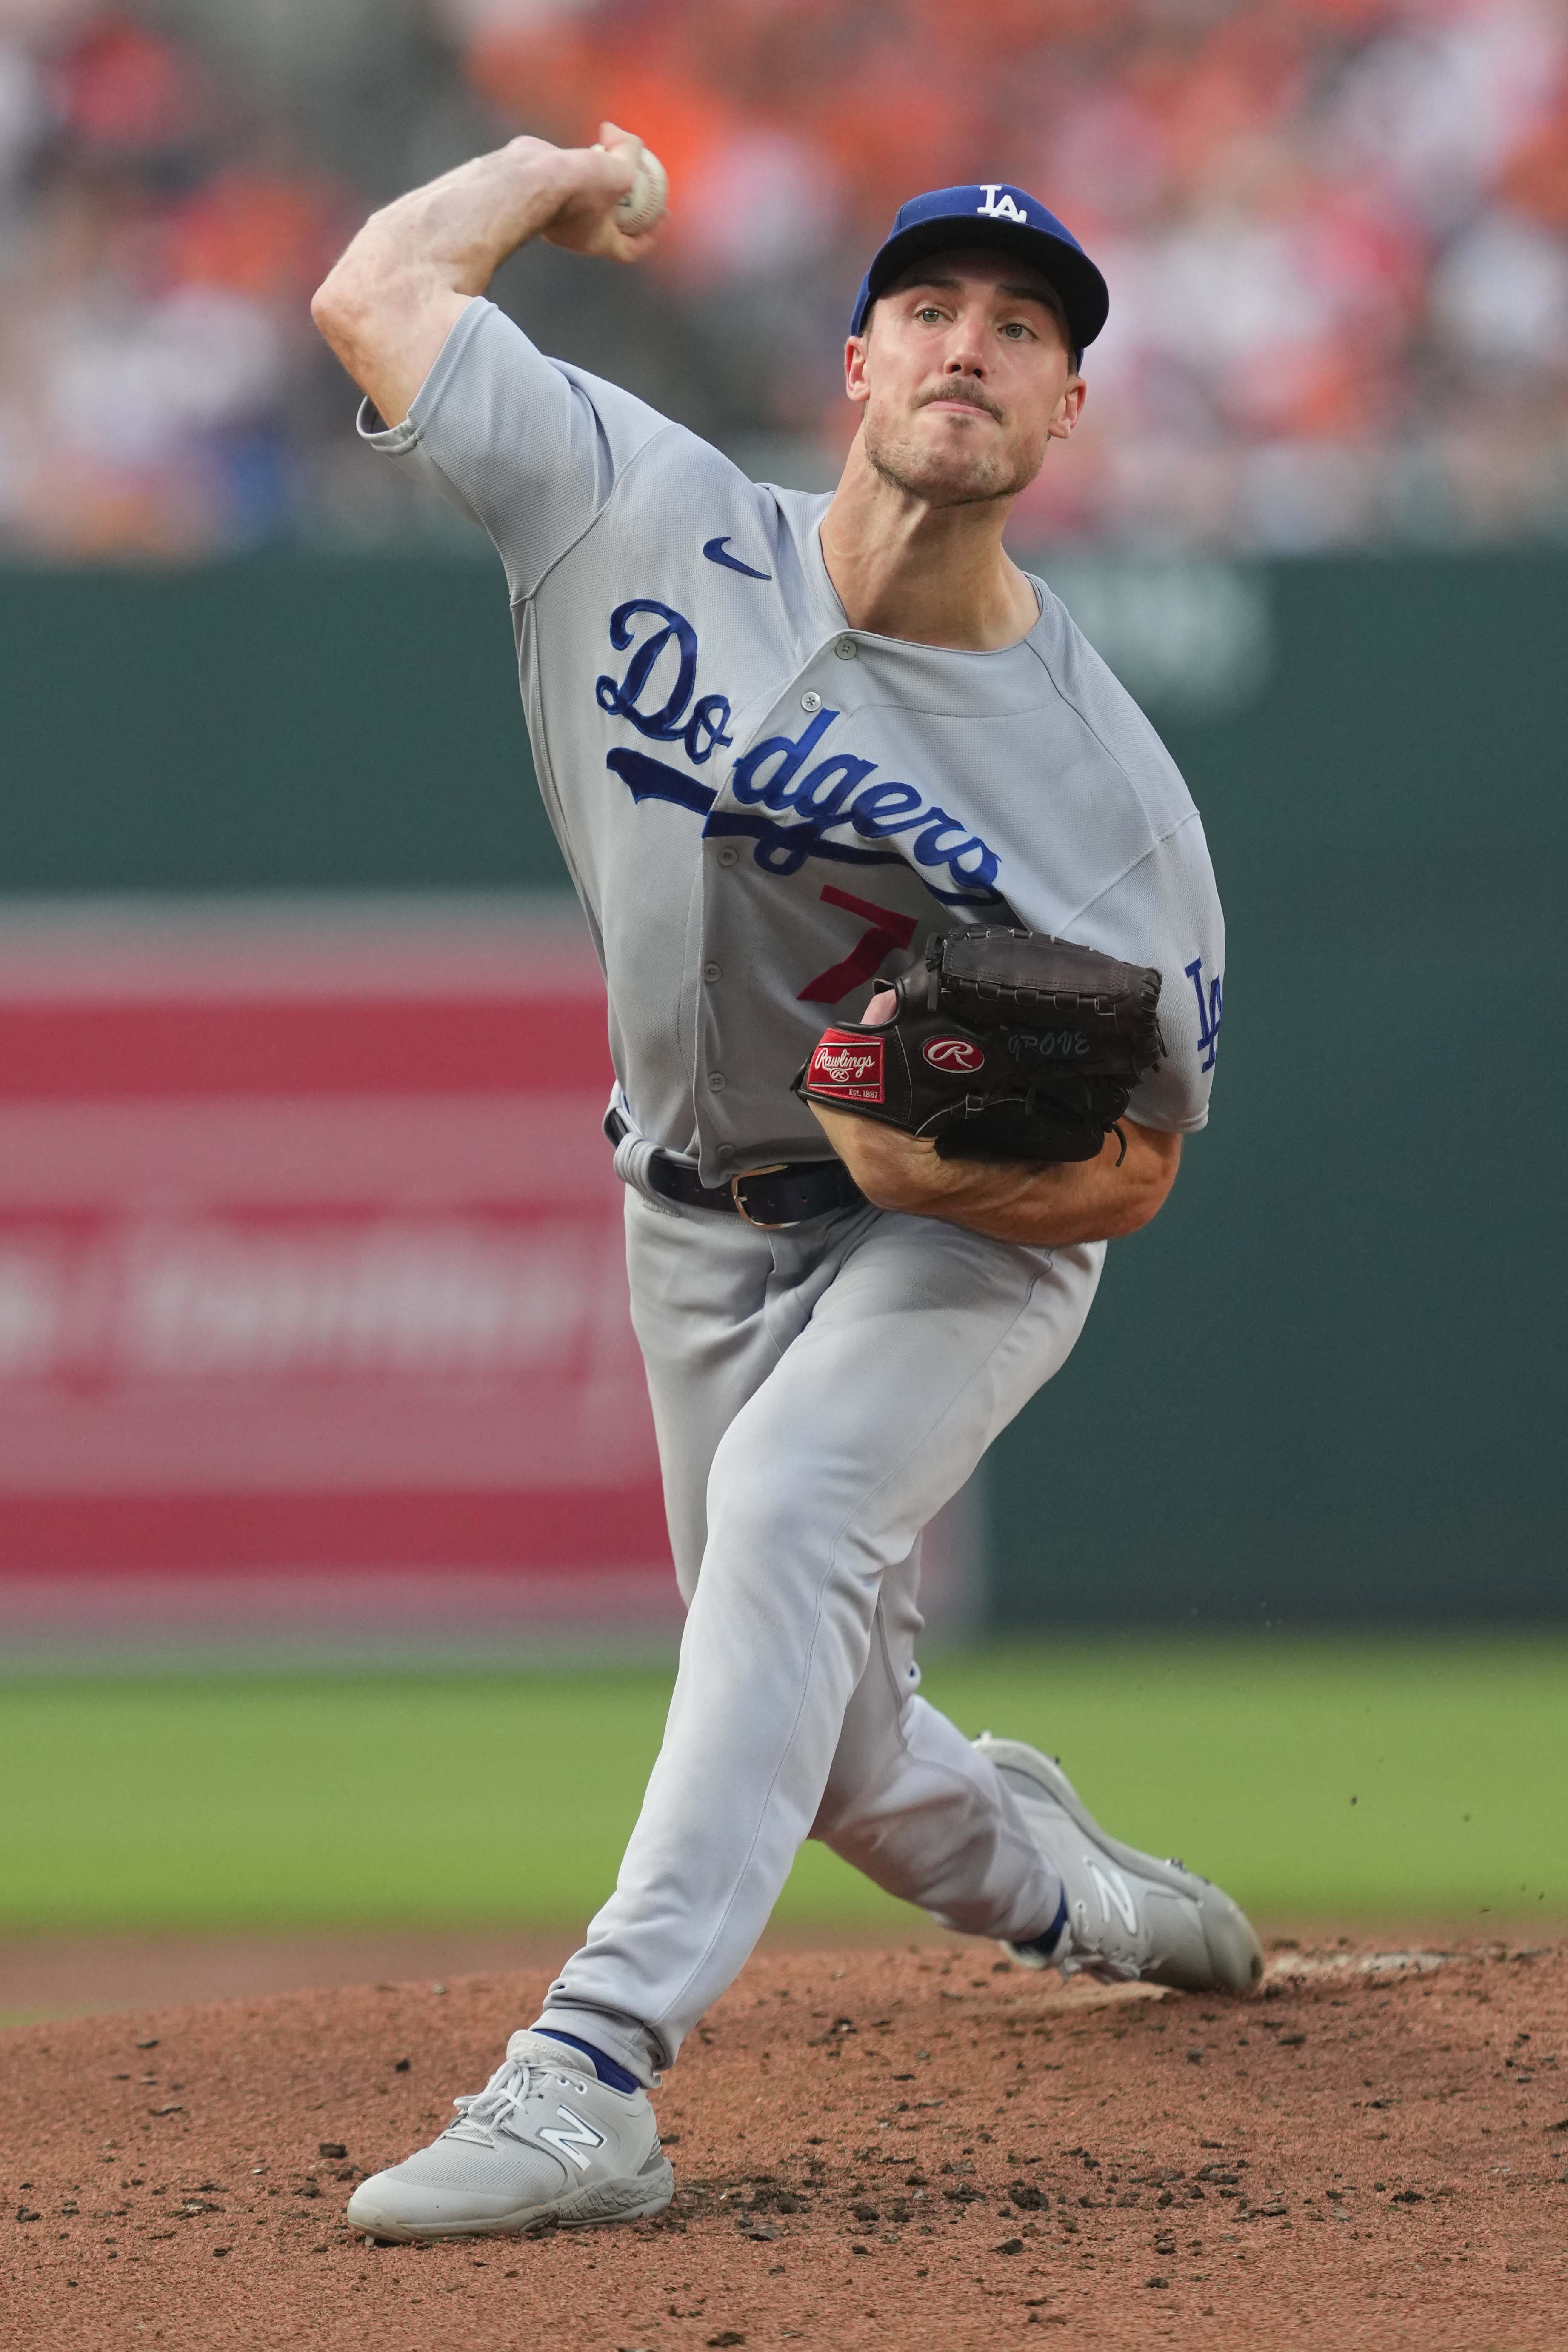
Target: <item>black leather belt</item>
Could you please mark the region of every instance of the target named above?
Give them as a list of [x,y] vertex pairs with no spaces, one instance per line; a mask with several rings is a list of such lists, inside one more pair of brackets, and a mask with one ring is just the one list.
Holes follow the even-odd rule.
[[[845,1166],[837,1160],[777,1163],[744,1171],[719,1187],[704,1186],[694,1168],[656,1148],[647,1168],[649,1184],[660,1196],[684,1206],[739,1216],[760,1230],[782,1230],[865,1201]],[[617,1145],[630,1130],[621,1115],[612,1108],[603,1122],[611,1143]]]

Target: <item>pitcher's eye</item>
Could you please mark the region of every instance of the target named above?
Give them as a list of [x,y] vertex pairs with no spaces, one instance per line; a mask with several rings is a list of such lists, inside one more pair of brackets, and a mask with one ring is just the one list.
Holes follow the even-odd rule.
[[922,322],[931,322],[940,320],[942,313],[937,306],[928,304],[921,307],[915,314],[917,320]]

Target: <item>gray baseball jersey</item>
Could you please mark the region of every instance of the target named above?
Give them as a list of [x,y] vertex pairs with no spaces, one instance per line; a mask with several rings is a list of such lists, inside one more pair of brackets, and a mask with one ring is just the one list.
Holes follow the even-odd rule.
[[1011,919],[1160,970],[1166,1058],[1132,1095],[1131,1116],[1153,1129],[1189,1132],[1205,1124],[1222,1011],[1223,923],[1201,823],[1181,778],[1151,726],[1041,581],[1037,625],[1015,646],[986,654],[925,647],[850,628],[826,569],[817,531],[828,500],[753,483],[719,452],[617,387],[541,354],[503,312],[476,299],[456,324],[403,425],[385,431],[368,409],[359,428],[375,449],[418,466],[495,541],[510,586],[524,704],[539,782],[607,977],[613,1061],[636,1127],[717,1183],[756,1163],[824,1156],[823,1133],[789,1083],[828,1021],[858,1016],[876,974],[954,925]]

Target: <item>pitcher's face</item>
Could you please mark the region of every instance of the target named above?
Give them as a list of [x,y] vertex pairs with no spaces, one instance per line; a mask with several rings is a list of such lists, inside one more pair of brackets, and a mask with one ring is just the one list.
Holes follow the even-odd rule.
[[875,304],[863,334],[847,341],[846,369],[848,397],[863,405],[862,431],[868,460],[882,477],[932,506],[953,506],[1016,496],[1037,474],[1051,439],[1068,436],[1081,409],[1085,387],[1073,364],[1059,303],[1047,281],[1026,265],[993,250],[941,252],[912,267]]

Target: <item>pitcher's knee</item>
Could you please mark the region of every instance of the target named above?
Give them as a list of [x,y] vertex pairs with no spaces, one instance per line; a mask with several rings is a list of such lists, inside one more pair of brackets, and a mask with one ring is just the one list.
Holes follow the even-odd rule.
[[863,1830],[877,1822],[887,1809],[887,1797],[898,1780],[901,1756],[899,1713],[893,1709],[858,1709],[853,1700],[847,1715],[811,1833],[849,1859],[858,1859],[846,1849]]
[[836,1766],[821,1798],[809,1834],[851,1861],[858,1860],[857,1849],[877,1819],[877,1795],[873,1776],[845,1773]]
[[810,1490],[808,1472],[797,1478],[782,1477],[776,1467],[763,1488],[710,1496],[703,1575],[759,1572],[818,1591],[825,1583],[847,1591],[868,1585],[874,1595],[879,1566],[872,1551],[853,1526],[844,1526],[842,1515],[825,1510]]

